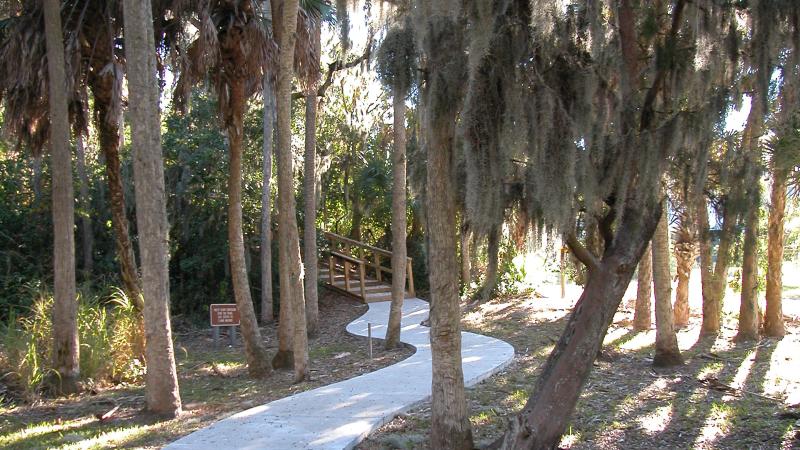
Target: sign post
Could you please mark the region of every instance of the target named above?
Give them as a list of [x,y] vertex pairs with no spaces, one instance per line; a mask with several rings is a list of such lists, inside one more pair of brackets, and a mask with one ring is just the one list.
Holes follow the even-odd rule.
[[217,348],[220,334],[219,327],[227,327],[231,346],[236,345],[236,326],[240,325],[240,314],[236,304],[210,304],[210,322],[213,332],[214,347]]

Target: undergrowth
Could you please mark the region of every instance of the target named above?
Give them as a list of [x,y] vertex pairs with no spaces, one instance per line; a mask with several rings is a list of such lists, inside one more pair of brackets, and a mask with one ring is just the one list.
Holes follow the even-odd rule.
[[[145,369],[143,360],[144,340],[141,316],[125,293],[114,287],[109,294],[101,295],[79,294],[78,325],[80,349],[80,376],[85,387],[138,381],[143,377]],[[51,314],[53,303],[53,293],[39,285],[32,285],[29,290],[33,300],[30,307],[21,314],[11,310],[6,323],[0,323],[0,381],[25,400],[32,401],[47,391],[47,379],[57,375],[52,366],[52,327]]]

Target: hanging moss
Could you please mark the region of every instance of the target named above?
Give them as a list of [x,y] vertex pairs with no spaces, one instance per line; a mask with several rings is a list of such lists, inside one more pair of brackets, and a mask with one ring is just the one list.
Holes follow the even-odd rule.
[[383,84],[393,90],[394,95],[406,96],[415,82],[415,74],[417,66],[416,61],[417,56],[416,45],[412,27],[407,24],[391,28],[384,39],[378,51],[376,69],[379,77]]

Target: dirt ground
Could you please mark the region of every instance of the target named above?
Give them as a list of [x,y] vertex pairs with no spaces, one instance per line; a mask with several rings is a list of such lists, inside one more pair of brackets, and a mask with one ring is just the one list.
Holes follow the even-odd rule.
[[[717,338],[699,338],[701,297],[695,289],[691,299],[692,315],[690,325],[678,333],[680,347],[686,362],[680,367],[656,370],[652,365],[655,330],[639,333],[630,332],[635,294],[635,282],[629,291],[608,332],[601,358],[597,361],[560,447],[574,449],[622,449],[685,448],[714,449],[748,448],[759,449],[800,448],[800,294],[800,289],[785,292],[788,335],[781,340],[765,339],[756,342],[734,343],[739,294],[731,291],[726,296],[723,333]],[[516,348],[515,361],[508,369],[467,391],[475,444],[481,448],[501,436],[508,419],[522,408],[541,368],[563,329],[567,315],[581,290],[573,285],[563,301],[554,285],[541,290],[548,298],[529,296],[494,299],[466,316],[462,322],[465,329],[506,340]],[[395,419],[371,435],[357,448],[363,450],[402,448],[428,450],[427,439],[430,427],[430,404],[425,404]]]
[[[411,347],[386,352],[379,341],[374,339],[373,360],[368,359],[368,338],[352,336],[345,331],[345,326],[366,311],[367,306],[348,297],[321,290],[320,306],[321,328],[318,337],[310,341],[310,361],[311,381],[293,385],[291,371],[276,371],[271,377],[261,380],[250,379],[247,375],[240,338],[237,347],[231,348],[224,335],[219,349],[214,349],[211,330],[176,326],[175,348],[184,413],[175,420],[160,420],[141,412],[144,407],[144,390],[141,384],[99,388],[80,396],[54,400],[42,399],[31,404],[15,401],[13,393],[7,392],[0,396],[0,448],[18,449],[43,448],[157,448],[182,436],[236,412],[296,393],[343,380],[393,364],[413,354]],[[261,329],[271,355],[277,350],[276,326],[270,325]],[[114,411],[107,420],[100,418],[109,411]]]

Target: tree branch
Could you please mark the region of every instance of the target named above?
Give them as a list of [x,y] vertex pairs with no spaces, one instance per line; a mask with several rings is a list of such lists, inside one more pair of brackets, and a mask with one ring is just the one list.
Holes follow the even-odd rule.
[[571,233],[566,236],[566,243],[573,255],[587,267],[590,271],[599,268],[599,261],[577,238],[574,233]]
[[[364,61],[369,59],[371,51],[373,40],[371,35],[362,55],[350,61],[345,62],[341,60],[338,60],[329,64],[325,79],[318,89],[317,94],[318,97],[324,97],[328,88],[329,88],[333,81],[333,76],[336,72],[352,68],[360,64]],[[293,100],[305,97],[305,93],[301,92],[295,92],[291,95]]]

